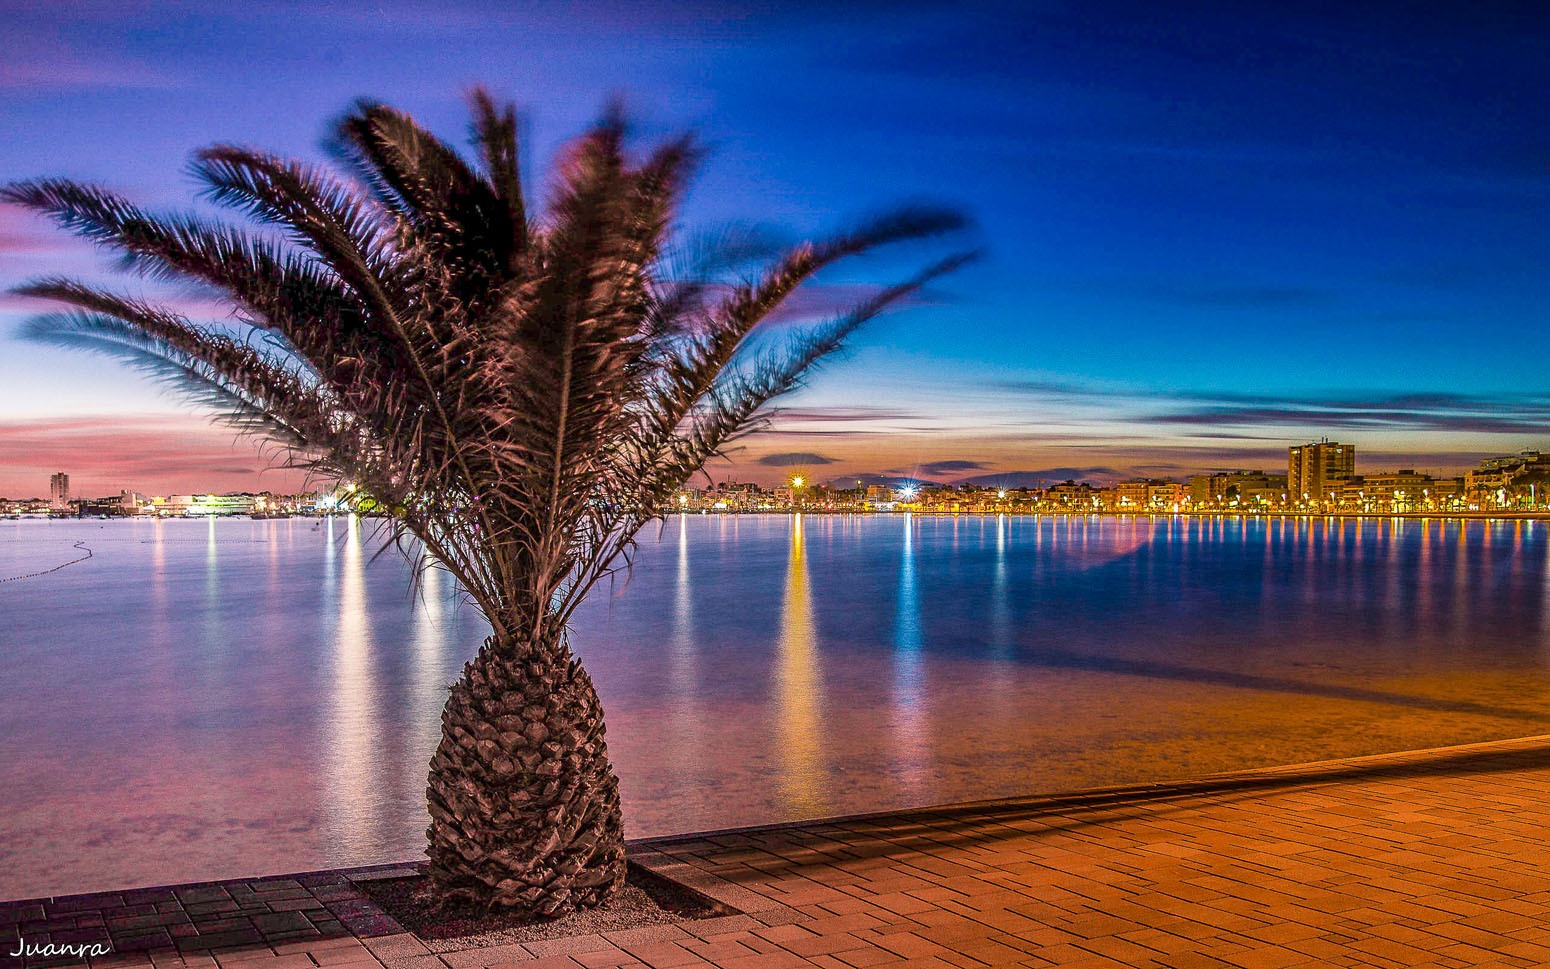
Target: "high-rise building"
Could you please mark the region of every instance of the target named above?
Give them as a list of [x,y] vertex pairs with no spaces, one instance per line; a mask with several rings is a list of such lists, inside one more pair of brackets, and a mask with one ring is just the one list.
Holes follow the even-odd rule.
[[1289,448],[1287,499],[1293,506],[1323,503],[1338,486],[1340,482],[1353,476],[1355,468],[1355,447],[1325,440]]
[[52,509],[63,511],[67,509],[70,498],[69,476],[61,471],[52,475],[50,479],[50,498]]

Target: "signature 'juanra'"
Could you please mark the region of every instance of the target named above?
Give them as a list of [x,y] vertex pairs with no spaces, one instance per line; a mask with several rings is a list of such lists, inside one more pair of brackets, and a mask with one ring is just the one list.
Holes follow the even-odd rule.
[[23,937],[18,937],[15,950],[9,953],[9,957],[61,957],[66,956],[80,958],[96,957],[105,955],[112,951],[112,946],[105,942],[87,943],[27,943]]

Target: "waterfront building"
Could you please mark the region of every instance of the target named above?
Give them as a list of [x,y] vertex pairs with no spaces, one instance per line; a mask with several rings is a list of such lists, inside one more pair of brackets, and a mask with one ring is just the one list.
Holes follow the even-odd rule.
[[73,503],[76,513],[82,517],[127,517],[137,515],[146,507],[147,501],[143,495],[129,491],[121,491],[120,495],[91,499],[80,499]]
[[207,494],[203,495],[176,495],[152,499],[151,510],[157,515],[195,517],[251,514],[254,509],[255,496],[251,494],[238,494],[220,495]]
[[1154,481],[1149,483],[1147,491],[1147,505],[1150,510],[1165,512],[1176,512],[1186,507],[1188,495],[1186,486],[1177,482],[1165,481]]
[[1425,510],[1430,511],[1461,511],[1467,508],[1465,484],[1465,478],[1461,476],[1433,478]]
[[1077,511],[1095,511],[1099,503],[1093,486],[1085,481],[1078,483],[1071,479],[1051,487],[1046,492],[1046,500],[1049,505],[1058,510]]
[[40,498],[29,498],[27,499],[0,499],[0,513],[9,516],[32,515],[48,515],[52,509],[52,505],[50,501]]
[[1369,513],[1394,514],[1434,510],[1439,506],[1433,501],[1437,483],[1433,476],[1410,469],[1402,469],[1397,471],[1372,473],[1348,477],[1328,487],[1324,500],[1328,509]]
[[1232,508],[1268,508],[1281,506],[1288,491],[1288,479],[1287,475],[1271,474],[1257,470],[1222,471],[1191,476],[1188,480],[1188,496],[1191,507],[1195,509]]
[[60,512],[67,511],[69,507],[70,495],[69,476],[63,472],[59,472],[52,475],[50,479],[50,504],[52,509]]
[[1330,500],[1345,480],[1355,476],[1355,447],[1326,440],[1288,448],[1288,503],[1294,507],[1318,507]]
[[1155,479],[1136,479],[1118,483],[1111,488],[1098,491],[1101,507],[1107,510],[1123,512],[1153,512],[1178,510],[1184,505],[1187,492],[1185,486],[1175,482]]
[[715,510],[739,511],[754,511],[761,501],[761,491],[756,484],[726,481],[719,484],[705,496]]
[[1228,472],[1213,472],[1188,476],[1187,485],[1191,504],[1196,507],[1205,507],[1226,502],[1226,486],[1225,482]]
[[1423,510],[1428,501],[1433,481],[1430,475],[1418,473],[1411,468],[1397,471],[1364,475],[1363,479],[1369,493],[1377,495],[1383,510],[1400,513]]
[[1550,456],[1534,450],[1526,450],[1516,454],[1485,459],[1476,470],[1466,472],[1465,491],[1468,507],[1476,510],[1527,509],[1544,508],[1548,501],[1547,488],[1550,484]]
[[1100,492],[1100,500],[1104,509],[1123,512],[1144,510],[1148,507],[1149,489],[1153,482],[1146,479],[1134,479],[1117,483],[1113,487]]

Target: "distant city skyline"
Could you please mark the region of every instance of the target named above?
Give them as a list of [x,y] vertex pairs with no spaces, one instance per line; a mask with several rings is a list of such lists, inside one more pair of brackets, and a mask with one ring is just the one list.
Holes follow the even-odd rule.
[[[1206,474],[1237,473],[1280,475],[1294,492],[1311,487],[1317,495],[1326,479],[1399,472],[1449,477],[1526,454],[1550,453],[1550,447],[1525,447],[1507,451],[1482,451],[1467,465],[1450,465],[1429,454],[1363,454],[1360,467],[1356,462],[1356,446],[1327,440],[1303,443],[1264,454],[1260,462],[1165,471],[1101,466],[1086,467],[1062,466],[1007,472],[967,466],[976,462],[951,461],[924,464],[911,468],[828,475],[819,461],[795,460],[751,465],[720,462],[685,485],[698,490],[736,481],[771,488],[792,483],[843,489],[869,486],[913,484],[1010,489],[1045,487],[1072,481],[1104,486],[1141,479],[1180,482]],[[338,484],[293,470],[275,469],[259,474],[236,467],[196,480],[197,470],[186,470],[175,488],[156,488],[143,483],[168,478],[147,466],[138,480],[100,486],[95,478],[71,477],[80,473],[57,471],[48,475],[46,492],[23,485],[6,490],[2,482],[25,478],[13,468],[0,473],[0,498],[21,499],[48,497],[58,502],[62,488],[65,499],[98,499],[131,492],[146,495],[255,493],[290,494],[328,490]],[[76,455],[72,467],[90,466],[90,455]],[[247,442],[226,438],[227,449],[238,450]],[[217,485],[224,473],[239,483],[229,487]],[[1318,470],[1297,455],[1304,452],[1314,455]],[[1298,474],[1313,476],[1311,485]],[[804,460],[814,455],[788,455]],[[1412,460],[1394,462],[1395,456]]]
[[[899,446],[886,431],[847,431],[838,447],[823,439],[842,436],[823,427],[830,422],[818,408],[777,418],[774,429],[750,439],[726,459],[713,461],[695,481],[732,479],[770,485],[799,468],[817,481],[912,479],[950,483],[995,483],[1013,486],[1071,478],[1110,481],[1139,476],[1178,479],[1194,473],[1265,466],[1284,467],[1286,448],[1310,436],[1256,436],[1254,447],[1177,449],[1162,453],[1096,437],[1085,442],[1073,436],[1053,444],[1031,433],[1021,448],[1009,433],[977,450],[944,432],[934,448],[930,432],[922,432],[913,452],[926,458],[909,464],[890,463]],[[49,474],[68,466],[75,494],[111,494],[123,489],[162,493],[245,491],[296,492],[308,486],[307,474],[277,465],[274,447],[244,438],[204,413],[189,411],[146,415],[129,422],[116,415],[78,415],[65,420],[0,421],[0,496],[46,494]],[[1512,433],[1449,439],[1456,449],[1442,452],[1362,446],[1363,459],[1369,466],[1414,467],[1440,474],[1458,474],[1491,456],[1550,446],[1550,436]],[[1345,434],[1352,443],[1383,438],[1382,434]],[[985,456],[935,458],[936,453]],[[804,450],[781,450],[787,444]]]
[[[188,153],[218,140],[250,143],[320,161],[325,122],[362,94],[396,103],[461,144],[465,87],[480,80],[527,111],[530,172],[539,173],[615,92],[625,95],[645,144],[685,128],[701,131],[710,152],[683,221],[700,231],[744,219],[806,235],[905,198],[956,203],[976,217],[987,259],[865,333],[849,358],[829,366],[777,421],[710,476],[771,483],[796,466],[823,480],[875,473],[955,482],[980,477],[1183,476],[1200,470],[1281,466],[1286,447],[1327,434],[1356,445],[1370,466],[1458,473],[1487,456],[1543,446],[1550,410],[1540,361],[1550,356],[1550,144],[1543,131],[1541,93],[1550,86],[1550,9],[1488,5],[1305,8],[1215,3],[1168,7],[1132,2],[801,7],[739,2],[527,4],[503,8],[457,0],[280,7],[199,2],[149,8],[0,2],[12,43],[0,77],[11,137],[0,142],[0,179],[58,174],[104,182],[157,209],[189,206]],[[118,363],[22,341],[17,328],[42,306],[9,296],[0,299],[0,494],[42,493],[50,473],[67,469],[75,492],[299,489],[300,473],[264,468],[260,450]],[[53,272],[103,276],[105,262],[80,243],[13,208],[0,207],[0,289]],[[798,309],[812,313],[912,265],[879,258],[849,277],[827,279]]]
[[[1151,477],[1114,481],[994,481],[957,484],[881,476],[823,484],[797,469],[774,487],[727,480],[702,487],[685,486],[663,497],[657,510],[666,513],[864,513],[985,514],[1382,515],[1462,516],[1497,515],[1543,517],[1550,511],[1550,453],[1535,450],[1495,457],[1458,476],[1439,476],[1409,468],[1375,471],[1358,467],[1353,445],[1324,440],[1288,448],[1286,473],[1249,469],[1193,474],[1182,481]],[[350,484],[298,494],[253,493],[148,495],[127,490],[118,495],[70,497],[68,476],[61,472],[50,477],[50,501],[0,497],[0,515],[162,518],[247,516],[257,520],[376,511],[371,497]]]

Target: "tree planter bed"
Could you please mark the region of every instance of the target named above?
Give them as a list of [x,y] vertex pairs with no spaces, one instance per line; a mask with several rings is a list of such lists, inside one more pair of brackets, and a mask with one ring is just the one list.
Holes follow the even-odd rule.
[[629,864],[626,885],[605,907],[580,910],[556,919],[544,919],[513,912],[491,912],[483,907],[465,904],[437,905],[429,878],[421,874],[404,877],[360,879],[355,886],[434,953],[559,939],[739,914],[736,910],[635,864]]

